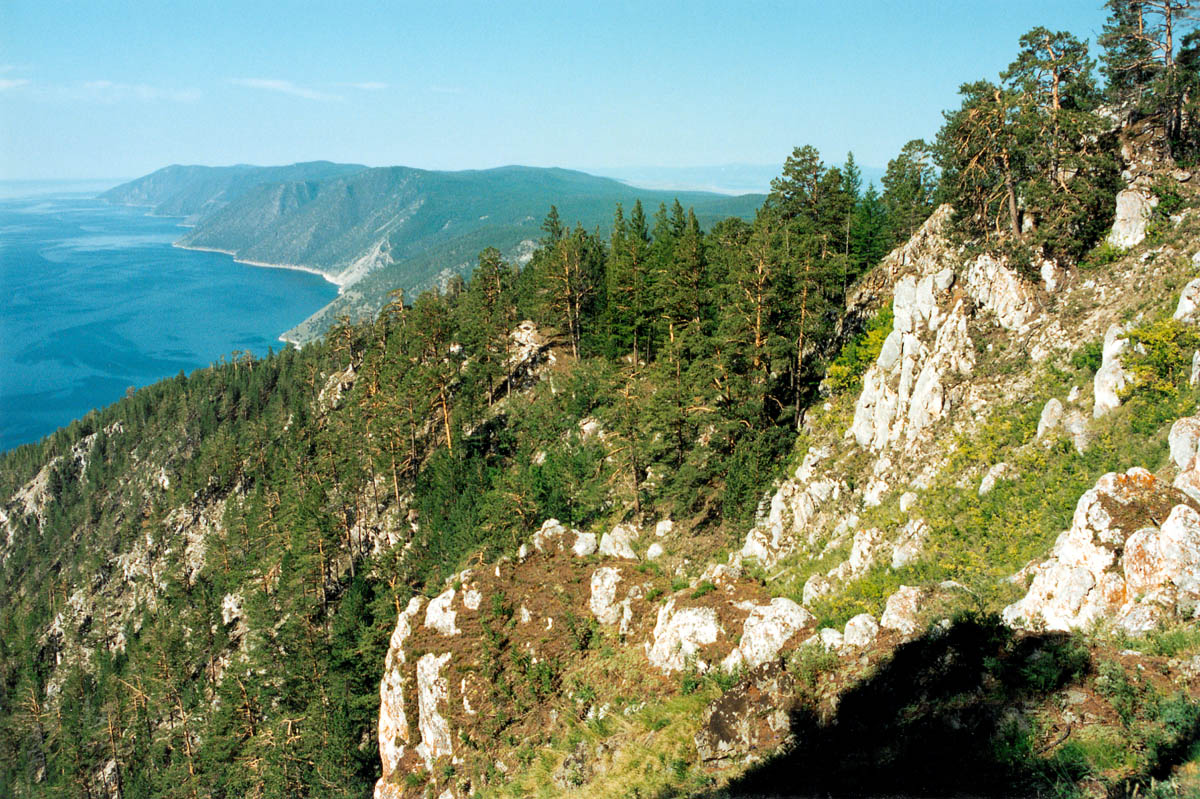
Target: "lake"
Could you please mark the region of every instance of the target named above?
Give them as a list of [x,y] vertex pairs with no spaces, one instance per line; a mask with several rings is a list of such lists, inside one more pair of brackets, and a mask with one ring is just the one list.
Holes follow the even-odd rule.
[[0,194],[0,421],[0,451],[34,441],[94,409],[117,401],[130,386],[143,386],[169,376],[203,367],[239,349],[261,355],[284,346],[276,337],[336,297],[336,287],[313,273],[239,265],[228,255],[182,250],[171,246],[184,232],[177,219],[147,216],[145,208],[111,206],[86,196],[61,194],[14,198]]

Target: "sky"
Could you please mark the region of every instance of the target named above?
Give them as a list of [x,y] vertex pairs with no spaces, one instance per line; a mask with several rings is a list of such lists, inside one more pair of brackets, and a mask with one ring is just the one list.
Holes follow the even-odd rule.
[[128,0],[0,0],[0,180],[133,178],[170,164],[281,164],[317,159],[438,169],[486,168],[508,164],[589,168],[781,163],[796,145],[814,144],[829,163],[841,162],[850,150],[860,163],[882,168],[907,140],[935,135],[962,82],[995,75],[1013,60],[1021,34],[1038,24],[1094,41],[1103,23],[1102,0],[859,0],[855,2],[650,2],[457,2],[453,0],[300,2]]

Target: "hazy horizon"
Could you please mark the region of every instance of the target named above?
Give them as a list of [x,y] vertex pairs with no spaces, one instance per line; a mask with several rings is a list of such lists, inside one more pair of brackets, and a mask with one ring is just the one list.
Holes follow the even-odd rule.
[[861,164],[884,166],[908,139],[934,136],[962,81],[994,76],[1011,62],[1019,35],[1038,24],[1094,40],[1103,20],[1102,2],[1081,0],[1058,3],[865,3],[848,9],[820,3],[754,3],[733,9],[719,2],[636,4],[535,3],[498,7],[469,2],[386,6],[350,0],[333,8],[296,8],[276,2],[139,5],[108,0],[82,5],[15,0],[6,5],[0,69],[0,178],[10,180],[144,175],[168,164],[280,164],[319,160],[451,170],[505,165],[566,166],[598,174],[650,165],[670,169],[723,164],[780,165],[795,145],[814,144],[828,163],[840,163],[851,150]]

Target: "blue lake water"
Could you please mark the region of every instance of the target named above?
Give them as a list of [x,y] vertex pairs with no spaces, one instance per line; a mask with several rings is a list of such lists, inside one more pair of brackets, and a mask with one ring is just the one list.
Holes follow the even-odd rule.
[[210,364],[238,349],[261,355],[284,346],[276,337],[336,297],[336,288],[316,274],[239,265],[226,255],[181,250],[170,245],[184,233],[177,219],[146,216],[146,209],[112,206],[84,197],[59,195],[0,199],[0,444],[0,451],[36,440],[90,411],[118,400],[130,386],[141,386]]

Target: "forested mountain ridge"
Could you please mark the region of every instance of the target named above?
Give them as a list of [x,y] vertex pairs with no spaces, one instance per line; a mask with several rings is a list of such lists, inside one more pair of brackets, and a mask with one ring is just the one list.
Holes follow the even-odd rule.
[[1200,453],[1200,188],[1190,160],[1198,134],[1178,92],[1196,77],[1188,61],[1142,63],[1138,38],[1167,24],[1150,3],[1114,3],[1105,62],[1144,70],[1103,98],[1071,35],[1033,29],[998,82],[968,84],[935,143],[910,142],[889,166],[882,196],[862,189],[853,161],[831,167],[813,147],[796,147],[752,222],[729,218],[706,228],[683,206],[617,206],[605,238],[551,208],[526,265],[484,249],[470,280],[390,303],[375,321],[338,324],[324,340],[262,360],[241,359],[152,386],[0,461],[0,789],[15,796],[593,796],[934,795],[1185,796],[1194,791],[1200,711]]
[[763,198],[759,195],[730,196],[699,192],[670,192],[636,189],[619,182],[570,170],[518,166],[451,172],[396,167],[367,168],[319,163],[273,168],[170,167],[102,195],[113,202],[155,201],[155,213],[186,212],[194,228],[179,241],[179,246],[219,250],[250,263],[301,267],[319,272],[343,288],[342,296],[286,334],[286,339],[303,343],[323,333],[341,317],[373,318],[388,301],[388,292],[401,288],[412,295],[468,273],[481,249],[493,245],[509,259],[527,258],[540,234],[539,226],[547,208],[554,203],[564,217],[591,230],[609,227],[614,203],[639,200],[651,207],[678,200],[694,210],[703,225],[731,216],[750,218]]
[[351,174],[366,168],[360,165],[311,162],[279,167],[262,167],[246,165],[219,167],[172,165],[104,192],[99,198],[116,204],[149,206],[156,215],[184,217],[184,224],[192,224],[251,189],[265,183],[317,180],[333,176]]

